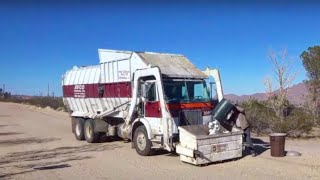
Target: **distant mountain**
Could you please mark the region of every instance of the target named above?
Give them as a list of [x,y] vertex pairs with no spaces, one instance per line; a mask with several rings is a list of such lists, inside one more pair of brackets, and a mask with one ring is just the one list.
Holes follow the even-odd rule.
[[299,84],[293,86],[288,89],[288,98],[290,102],[297,105],[302,104],[305,102],[307,94],[308,94],[308,90],[307,86],[303,83],[299,83]]
[[[288,99],[292,104],[299,105],[304,103],[305,101],[305,96],[307,95],[308,91],[308,90],[305,84],[304,83],[301,83],[294,85],[288,89]],[[234,94],[226,94],[225,97],[226,98],[234,102],[240,102],[245,101],[250,99],[250,97],[253,98],[260,100],[266,100],[267,98],[267,93],[254,93],[256,94],[247,95],[243,95],[239,96]]]

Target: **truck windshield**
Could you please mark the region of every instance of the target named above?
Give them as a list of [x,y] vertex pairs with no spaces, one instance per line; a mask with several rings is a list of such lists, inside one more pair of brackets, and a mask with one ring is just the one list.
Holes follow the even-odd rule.
[[166,102],[170,103],[187,102],[206,102],[210,101],[208,90],[206,84],[207,83],[203,80],[195,81],[172,80],[164,80],[164,84],[165,98]]

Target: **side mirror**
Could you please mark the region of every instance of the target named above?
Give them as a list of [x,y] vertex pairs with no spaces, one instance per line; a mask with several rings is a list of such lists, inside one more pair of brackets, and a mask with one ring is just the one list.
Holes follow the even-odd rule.
[[141,85],[141,96],[145,98],[147,98],[149,90],[151,89],[152,85],[152,83],[145,83]]

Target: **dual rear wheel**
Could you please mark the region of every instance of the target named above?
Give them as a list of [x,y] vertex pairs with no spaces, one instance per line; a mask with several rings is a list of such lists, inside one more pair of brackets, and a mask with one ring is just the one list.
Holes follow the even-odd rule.
[[82,118],[76,118],[74,128],[74,133],[77,140],[85,140],[90,143],[94,143],[99,141],[100,134],[99,133],[94,131],[94,123],[92,119],[88,119],[86,120]]
[[[94,131],[94,127],[95,125],[92,119],[88,119],[86,120],[83,118],[76,118],[75,121],[74,129],[73,131],[77,140],[85,140],[89,143],[94,143],[99,141],[101,133],[97,132]],[[146,126],[141,125],[135,129],[133,139],[134,146],[136,150],[137,153],[142,156],[147,156],[151,154],[152,152],[152,143],[148,137],[147,131],[145,127]]]
[[74,130],[73,131],[76,139],[80,141],[83,140],[85,140],[84,133],[84,124],[85,120],[82,118],[76,118],[75,121],[75,125],[73,126]]

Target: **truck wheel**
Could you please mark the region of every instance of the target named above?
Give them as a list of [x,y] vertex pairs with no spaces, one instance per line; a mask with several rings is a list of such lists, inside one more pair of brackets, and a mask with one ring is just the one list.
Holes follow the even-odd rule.
[[84,124],[85,120],[82,118],[76,118],[75,120],[74,131],[73,131],[77,140],[82,141],[80,140],[85,140],[84,133]]
[[94,123],[92,119],[87,119],[89,120],[86,120],[84,127],[84,134],[85,138],[88,143],[94,143],[98,141],[99,139],[99,134],[98,132],[94,132]]
[[137,153],[142,156],[147,156],[151,154],[151,142],[148,138],[147,131],[145,127],[144,126],[141,126],[137,127],[134,133],[134,146],[136,150]]

